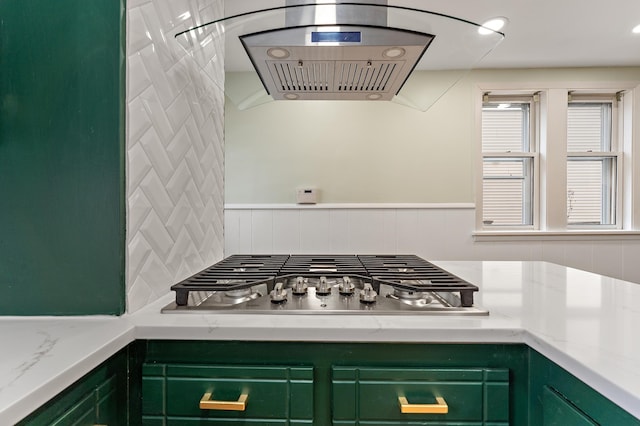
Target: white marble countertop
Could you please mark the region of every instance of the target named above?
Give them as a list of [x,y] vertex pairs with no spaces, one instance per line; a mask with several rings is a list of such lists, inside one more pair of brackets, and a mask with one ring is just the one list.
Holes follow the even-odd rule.
[[491,315],[484,317],[366,315],[316,315],[160,314],[160,309],[173,299],[172,293],[135,313],[118,318],[106,317],[60,317],[32,318],[10,317],[0,318],[0,334],[6,343],[0,354],[0,424],[11,424],[21,419],[120,349],[136,339],[254,340],[400,342],[524,343],[546,356],[640,419],[640,339],[635,337],[640,326],[640,285],[543,262],[478,262],[443,261],[434,263],[479,286],[481,291],[475,295],[475,303],[489,310]]
[[25,417],[95,367],[132,341],[134,337],[134,328],[127,319],[110,317],[6,317],[0,319],[0,334],[4,345],[0,353],[0,425],[11,425]]

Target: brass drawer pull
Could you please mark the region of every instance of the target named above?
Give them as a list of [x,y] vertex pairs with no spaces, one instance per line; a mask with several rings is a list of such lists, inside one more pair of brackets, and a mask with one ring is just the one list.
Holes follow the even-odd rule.
[[407,398],[403,396],[399,396],[398,400],[400,407],[401,413],[426,414],[448,414],[448,406],[444,398],[440,397],[435,398],[437,402],[436,404],[410,404],[407,399]]
[[246,402],[248,398],[248,393],[242,393],[239,397],[237,401],[227,401],[211,400],[212,393],[210,392],[205,393],[200,401],[199,408],[202,410],[213,410],[236,411],[245,411],[246,407]]

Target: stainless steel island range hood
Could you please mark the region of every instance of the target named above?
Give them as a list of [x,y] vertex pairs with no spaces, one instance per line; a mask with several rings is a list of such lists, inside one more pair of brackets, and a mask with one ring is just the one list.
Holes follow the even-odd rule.
[[397,94],[433,39],[433,35],[394,28],[367,26],[306,26],[302,27],[280,29],[240,36],[241,41],[267,91],[275,99],[302,100],[390,100]]
[[[209,78],[212,86],[223,89],[227,99],[241,110],[275,100],[355,100],[368,101],[389,100],[424,112],[470,70],[502,40],[505,35],[484,28],[470,21],[404,5],[399,0],[369,0],[365,2],[351,2],[320,0],[281,0],[286,5],[256,10],[253,2],[236,0],[225,3],[225,15],[175,34],[177,41],[199,67],[198,71]],[[224,67],[224,75],[218,72]]]

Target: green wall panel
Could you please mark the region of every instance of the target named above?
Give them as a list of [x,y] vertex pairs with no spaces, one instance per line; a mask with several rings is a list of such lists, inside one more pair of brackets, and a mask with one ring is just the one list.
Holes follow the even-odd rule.
[[124,278],[124,81],[124,0],[2,0],[0,4],[0,189],[0,315],[73,314],[122,314],[125,303]]

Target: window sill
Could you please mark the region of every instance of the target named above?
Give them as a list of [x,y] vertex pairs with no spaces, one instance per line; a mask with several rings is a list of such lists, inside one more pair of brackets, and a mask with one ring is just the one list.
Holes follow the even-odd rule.
[[596,240],[604,241],[609,240],[635,240],[640,239],[640,231],[636,230],[620,230],[609,229],[605,230],[573,230],[559,231],[507,230],[501,231],[487,230],[475,231],[471,234],[476,242],[509,241],[534,241],[538,240],[547,241],[573,241]]

